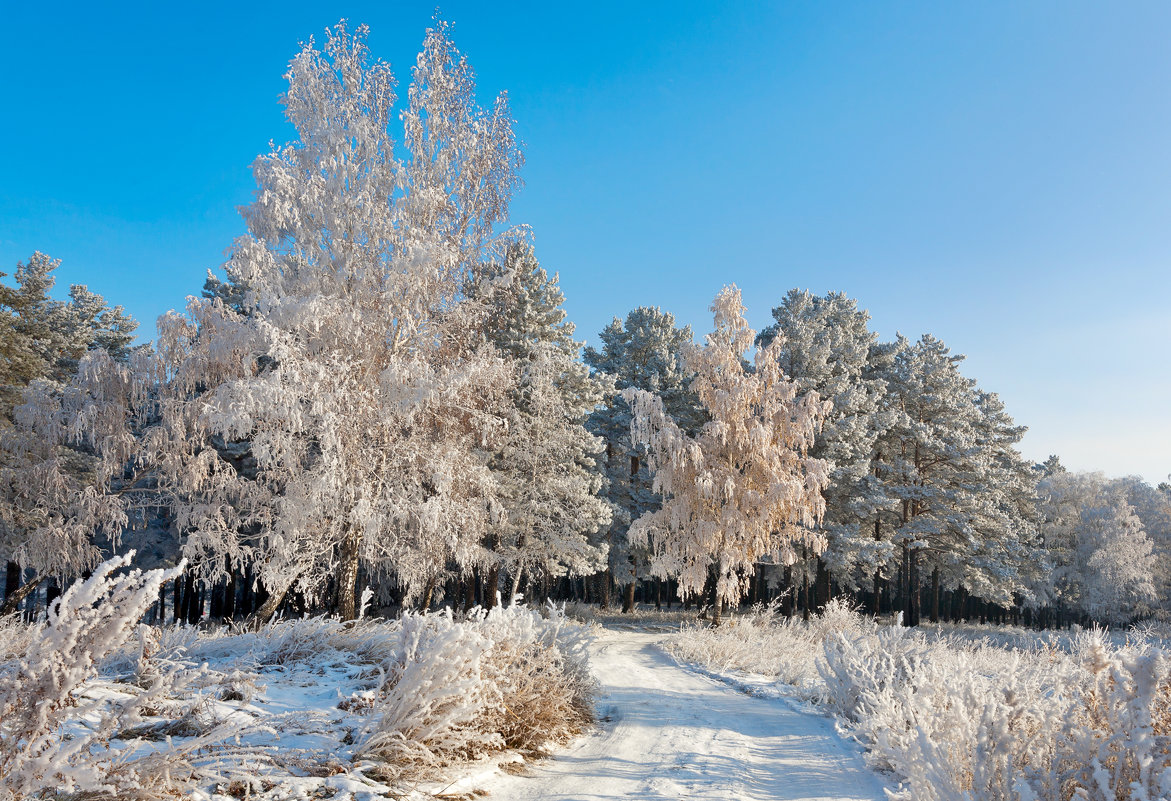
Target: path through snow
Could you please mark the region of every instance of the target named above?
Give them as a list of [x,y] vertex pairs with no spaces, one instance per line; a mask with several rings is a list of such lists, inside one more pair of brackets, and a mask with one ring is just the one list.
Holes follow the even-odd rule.
[[558,799],[580,801],[607,799],[697,799],[751,801],[884,801],[883,784],[863,763],[858,751],[839,737],[828,719],[795,710],[784,700],[748,696],[719,681],[681,667],[655,645],[666,635],[642,631],[607,630],[594,642],[591,665],[601,685],[599,731],[582,738],[554,758],[531,764],[523,775],[494,777],[484,788],[501,801]]

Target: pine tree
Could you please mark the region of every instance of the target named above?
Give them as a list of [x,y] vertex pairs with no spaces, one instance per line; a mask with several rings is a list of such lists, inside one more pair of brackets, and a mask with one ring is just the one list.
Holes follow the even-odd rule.
[[589,575],[600,569],[606,557],[605,548],[596,546],[596,533],[610,523],[610,507],[598,494],[602,484],[596,458],[603,446],[584,426],[587,416],[601,401],[603,387],[577,358],[582,344],[573,339],[574,327],[561,307],[564,299],[556,281],[539,266],[529,245],[515,244],[487,276],[488,338],[514,370],[508,415],[508,432],[490,463],[503,509],[489,539],[511,579],[511,597],[516,595],[524,572],[531,576]]
[[713,305],[715,328],[701,349],[691,345],[685,352],[685,366],[696,373],[692,386],[709,419],[692,437],[670,418],[662,400],[652,393],[631,388],[622,393],[633,409],[632,439],[648,447],[655,488],[664,497],[662,509],[641,515],[629,529],[632,543],[653,546],[651,569],[658,575],[678,577],[680,592],[702,592],[711,570],[714,574],[714,613],[717,624],[722,602],[738,603],[749,582],[754,564],[764,556],[791,565],[800,546],[819,554],[827,543],[816,527],[825,509],[821,492],[828,482],[828,464],[807,455],[830,404],[811,392],[800,395],[797,386],[781,372],[777,344],[757,350],[751,367],[744,361],[756,338],[745,320],[740,291],[732,285],[719,292]]
[[918,342],[902,349],[886,372],[888,406],[896,416],[879,444],[881,474],[898,505],[899,517],[893,537],[902,561],[898,568],[905,625],[917,625],[920,619],[920,595],[924,568],[930,571],[934,597],[943,586],[960,587],[996,603],[1011,603],[1014,592],[1031,592],[1039,581],[1027,569],[1038,557],[1035,523],[1032,519],[1032,473],[1013,447],[1025,430],[1014,425],[997,397],[983,392],[958,369],[963,357],[955,355],[937,338],[925,334]]
[[[49,294],[59,262],[38,251],[17,267],[14,287],[0,285],[0,560],[6,561],[5,609],[10,609],[45,576],[73,577],[97,564],[102,559],[92,537],[97,529],[116,542],[126,518],[119,505],[95,490],[97,460],[85,439],[68,435],[73,411],[85,401],[77,367],[88,352],[97,352],[117,366],[124,366],[130,357],[130,346],[137,323],[118,306],[109,306],[103,298],[81,285],[72,285],[69,302],[53,300]],[[20,587],[23,570],[32,570],[33,579]]]
[[756,341],[764,347],[777,340],[780,366],[801,392],[813,391],[833,403],[810,453],[832,465],[829,484],[825,491],[826,512],[820,524],[828,543],[825,553],[814,559],[800,559],[794,566],[794,578],[806,582],[817,580],[819,604],[828,600],[830,575],[847,588],[856,588],[890,559],[890,543],[875,537],[875,522],[881,510],[890,505],[887,494],[872,466],[877,444],[890,416],[881,405],[886,392],[885,382],[870,369],[872,351],[876,348],[877,335],[868,329],[869,315],[843,293],[829,293],[822,298],[793,288],[772,312],[775,323],[761,332]]
[[623,607],[628,612],[632,607],[636,581],[649,573],[648,549],[631,543],[628,533],[632,520],[661,507],[661,498],[654,489],[645,447],[631,442],[631,407],[620,393],[630,388],[655,393],[662,401],[667,415],[684,430],[693,434],[704,421],[698,400],[690,388],[692,374],[683,366],[683,351],[693,342],[690,326],[678,327],[673,316],[655,307],[639,307],[628,313],[624,321],[616,318],[600,333],[602,349],[585,348],[584,360],[600,380],[605,379],[612,388],[604,404],[590,416],[588,428],[604,440],[603,469],[606,477],[605,494],[613,508],[613,520],[604,537],[610,553],[606,573],[600,577],[602,603],[607,604],[610,581],[625,589]]

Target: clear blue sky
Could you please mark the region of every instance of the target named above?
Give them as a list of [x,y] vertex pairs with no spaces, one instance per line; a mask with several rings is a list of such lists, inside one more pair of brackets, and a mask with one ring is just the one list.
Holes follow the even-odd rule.
[[[1031,427],[1022,448],[1031,459],[1057,452],[1069,466],[1164,480],[1171,461],[1171,3],[1044,2],[932,3],[529,3],[444,3],[486,97],[507,88],[529,159],[512,217],[532,225],[542,265],[560,273],[570,315],[585,339],[637,304],[660,305],[703,333],[710,323],[706,307],[722,283],[739,282],[757,328],[789,287],[844,291],[861,300],[883,338],[932,332],[968,357],[966,372],[1003,397],[1018,421]],[[7,273],[36,248],[64,260],[60,283],[81,282],[129,308],[151,336],[156,315],[183,305],[243,226],[234,208],[251,199],[250,161],[289,134],[278,103],[285,66],[301,41],[342,17],[371,25],[370,47],[406,77],[435,2],[235,4],[7,3],[5,48],[0,49],[0,264]]]

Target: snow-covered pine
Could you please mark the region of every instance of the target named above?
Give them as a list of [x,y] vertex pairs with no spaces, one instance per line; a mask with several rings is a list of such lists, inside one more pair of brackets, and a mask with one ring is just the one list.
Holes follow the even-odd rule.
[[871,353],[877,346],[877,335],[869,330],[869,314],[843,293],[833,292],[820,296],[793,288],[772,312],[775,323],[758,334],[757,343],[764,346],[780,336],[778,355],[783,371],[803,393],[812,390],[833,403],[809,454],[831,464],[830,480],[825,492],[826,511],[820,525],[829,543],[824,553],[812,559],[800,558],[793,566],[793,583],[815,583],[818,607],[828,601],[830,576],[845,588],[855,589],[871,581],[876,571],[891,558],[891,542],[881,537],[880,513],[893,505],[873,464],[878,438],[888,425],[892,414],[881,405],[886,392],[885,382],[870,369]]
[[520,242],[509,248],[502,263],[490,265],[482,291],[488,312],[486,327],[488,338],[514,372],[510,381],[507,436],[502,437],[490,463],[502,512],[492,526],[491,546],[510,582],[509,598],[517,594],[524,574],[539,580],[563,575],[585,576],[598,572],[605,563],[606,548],[598,545],[597,532],[610,524],[610,505],[598,495],[602,483],[596,460],[603,443],[584,428],[586,417],[602,400],[602,386],[578,359],[581,344],[573,339],[574,327],[561,307],[564,299],[555,274],[551,279],[536,261],[531,246]]
[[733,285],[721,289],[712,306],[715,326],[702,348],[689,345],[684,354],[686,367],[696,374],[691,386],[710,419],[692,437],[668,416],[662,400],[652,393],[632,388],[622,391],[632,408],[632,440],[647,445],[655,490],[663,495],[663,508],[641,515],[629,529],[632,543],[652,546],[651,568],[657,575],[678,577],[680,593],[703,591],[710,573],[714,572],[714,613],[718,622],[721,603],[738,603],[750,581],[754,564],[764,556],[791,565],[799,546],[820,554],[827,542],[817,526],[825,510],[822,492],[828,482],[829,464],[807,455],[818,429],[832,405],[813,392],[799,394],[797,386],[783,374],[778,356],[781,338],[756,351],[752,367],[745,362],[756,336],[745,320],[740,290]]
[[[137,325],[119,306],[110,307],[102,297],[77,284],[70,287],[70,301],[54,301],[49,294],[59,262],[38,251],[16,268],[16,287],[0,286],[0,560],[7,563],[4,610],[10,611],[41,580],[50,575],[66,580],[94,567],[101,559],[92,535],[103,532],[115,543],[127,519],[121,504],[102,491],[102,458],[70,427],[78,410],[87,405],[95,415],[105,413],[102,398],[89,394],[82,365],[96,359],[110,362],[113,373],[121,372],[132,355],[130,343]],[[31,571],[32,578],[21,586],[22,572]]]
[[1154,487],[1138,476],[1130,476],[1115,480],[1114,485],[1125,493],[1126,499],[1139,519],[1146,534],[1153,546],[1156,558],[1156,566],[1152,577],[1162,609],[1167,610],[1171,601],[1171,488],[1164,484],[1164,489]]
[[605,494],[613,507],[613,520],[604,536],[609,549],[608,572],[600,577],[602,605],[608,605],[610,579],[625,590],[623,608],[628,611],[633,605],[635,582],[648,574],[649,549],[632,544],[627,534],[633,519],[661,507],[661,498],[654,489],[645,447],[631,442],[631,409],[620,393],[631,388],[654,393],[662,400],[666,414],[685,431],[692,434],[704,420],[698,401],[689,387],[692,375],[683,365],[683,352],[694,339],[690,326],[677,327],[674,316],[655,307],[639,307],[628,313],[624,321],[616,318],[600,333],[601,351],[587,346],[582,357],[596,376],[612,385],[604,404],[592,413],[587,426],[605,442],[603,467],[606,478]]
[[879,442],[880,472],[900,511],[893,539],[902,562],[897,567],[906,625],[918,625],[923,567],[931,571],[933,597],[937,597],[941,587],[964,587],[974,594],[999,603],[1011,602],[1014,591],[1029,591],[1034,585],[1022,571],[1038,555],[1032,547],[1036,533],[1022,500],[1031,494],[1026,467],[1012,446],[1024,431],[1014,426],[995,396],[984,394],[958,369],[962,356],[953,355],[940,339],[925,334],[918,342],[902,346],[889,368],[881,373],[887,382],[886,404],[896,415]]

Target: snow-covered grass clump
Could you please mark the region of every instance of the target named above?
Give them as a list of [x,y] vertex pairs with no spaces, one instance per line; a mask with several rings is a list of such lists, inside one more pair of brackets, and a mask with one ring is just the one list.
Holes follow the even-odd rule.
[[120,572],[125,560],[114,560],[66,593],[44,621],[32,627],[13,619],[0,621],[0,799],[54,797],[61,792],[97,798],[150,798],[188,795],[207,799],[301,797],[365,798],[402,797],[410,788],[441,780],[463,766],[508,751],[535,752],[579,733],[590,722],[592,683],[584,663],[585,629],[568,622],[561,610],[513,607],[474,611],[466,616],[409,613],[394,621],[307,618],[273,623],[257,631],[235,632],[180,627],[163,629],[137,625],[171,571]]
[[1084,631],[1055,643],[1039,637],[1030,644],[1019,631],[1003,642],[880,625],[839,605],[807,624],[759,613],[718,629],[685,629],[667,645],[672,654],[715,670],[761,673],[797,687],[800,695],[823,705],[838,716],[842,730],[860,742],[874,765],[894,773],[904,782],[904,798],[925,801],[946,799],[1036,801],[1133,801],[1171,798],[1171,662],[1160,641],[1143,632],[1124,637],[1109,637],[1102,631]]
[[731,618],[725,625],[715,627],[700,625],[688,627],[665,643],[666,650],[682,661],[695,663],[717,671],[740,671],[774,677],[779,681],[800,688],[809,688],[818,677],[817,662],[824,640],[832,633],[841,632],[859,634],[876,630],[876,625],[868,618],[855,614],[845,604],[835,601],[830,603],[822,615],[813,617],[807,625],[799,619],[777,615],[775,607],[757,606],[747,614]]

